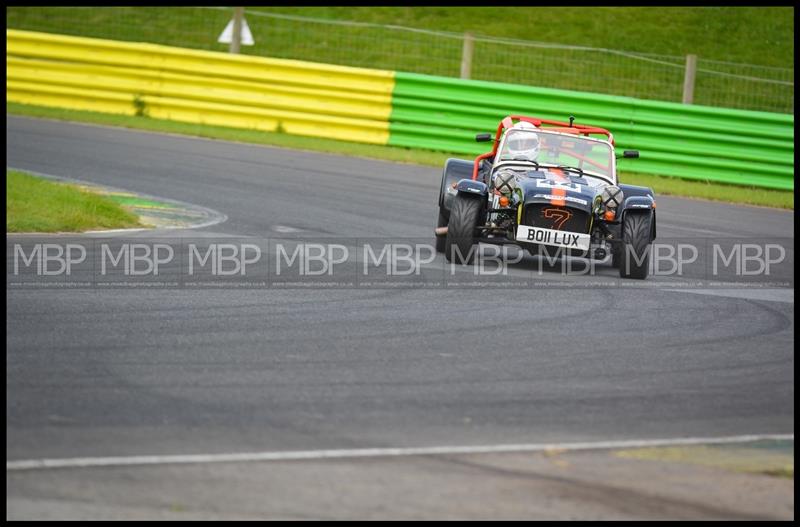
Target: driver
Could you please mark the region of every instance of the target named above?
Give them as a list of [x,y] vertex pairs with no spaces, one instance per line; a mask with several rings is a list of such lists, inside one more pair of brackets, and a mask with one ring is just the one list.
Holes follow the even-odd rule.
[[508,139],[507,146],[508,153],[512,159],[519,157],[523,157],[534,162],[539,154],[540,144],[538,136],[534,131],[536,126],[527,122],[518,122],[512,128],[514,131]]

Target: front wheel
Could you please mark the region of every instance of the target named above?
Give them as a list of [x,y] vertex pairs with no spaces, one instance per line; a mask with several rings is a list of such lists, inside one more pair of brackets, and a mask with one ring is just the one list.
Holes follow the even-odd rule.
[[457,195],[453,200],[445,243],[445,256],[448,261],[464,264],[472,263],[474,256],[474,247],[476,243],[476,228],[479,222],[483,206],[482,199]]
[[624,251],[624,249],[621,243],[613,243],[611,251],[612,256],[611,263],[612,268],[619,269],[621,265]]
[[650,249],[653,215],[651,211],[629,211],[625,213],[623,228],[623,243],[621,247],[619,266],[620,276],[624,278],[645,279],[649,275]]

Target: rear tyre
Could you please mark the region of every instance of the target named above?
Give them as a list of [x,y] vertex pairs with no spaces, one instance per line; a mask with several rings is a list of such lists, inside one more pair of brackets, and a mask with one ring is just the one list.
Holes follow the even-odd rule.
[[629,211],[625,213],[623,228],[623,243],[621,247],[619,263],[620,276],[624,278],[645,279],[649,275],[650,249],[653,216],[651,211],[638,211]]
[[448,261],[463,264],[471,264],[474,258],[474,247],[476,243],[475,233],[483,208],[482,199],[457,195],[454,199],[450,214],[450,218],[447,235],[445,241],[445,256]]
[[[438,253],[444,253],[445,251],[446,235],[437,235],[435,238],[435,248]],[[443,213],[443,212],[440,206],[439,211],[437,224],[437,228],[445,227],[448,226],[448,219]]]

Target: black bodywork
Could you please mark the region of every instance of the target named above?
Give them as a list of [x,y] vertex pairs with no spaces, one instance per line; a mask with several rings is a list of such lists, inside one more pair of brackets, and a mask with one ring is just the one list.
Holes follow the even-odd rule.
[[[617,185],[623,194],[623,201],[616,207],[613,221],[604,218],[607,208],[602,200],[602,188],[591,186],[585,178],[578,174],[553,171],[544,166],[522,166],[503,167],[512,170],[519,175],[513,201],[505,208],[496,206],[493,192],[490,185],[493,168],[488,159],[482,162],[478,179],[472,180],[474,161],[450,158],[445,164],[441,182],[439,197],[440,213],[448,219],[453,201],[460,194],[484,201],[486,222],[479,222],[477,229],[477,242],[519,245],[533,252],[538,244],[519,241],[514,238],[518,224],[592,235],[589,251],[566,249],[568,255],[603,259],[623,241],[622,228],[627,213],[633,210],[646,210],[652,212],[650,242],[656,237],[654,201],[654,193],[650,188],[623,184]],[[553,188],[559,189],[559,196],[553,196]]]

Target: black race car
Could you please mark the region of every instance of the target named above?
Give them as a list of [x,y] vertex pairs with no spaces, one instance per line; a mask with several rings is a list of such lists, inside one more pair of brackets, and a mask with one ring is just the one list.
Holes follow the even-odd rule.
[[[651,188],[618,184],[613,135],[605,129],[575,124],[571,116],[569,123],[512,115],[501,120],[494,138],[489,134],[476,135],[477,141],[493,141],[492,151],[481,155],[474,160],[449,159],[445,164],[439,195],[439,216],[436,231],[436,247],[451,262],[466,264],[473,262],[478,242],[518,245],[536,254],[577,256],[603,260],[610,254],[612,266],[617,267],[622,277],[643,279],[648,276],[651,243],[656,237],[655,198]],[[636,158],[639,151],[625,151],[621,157]]]

